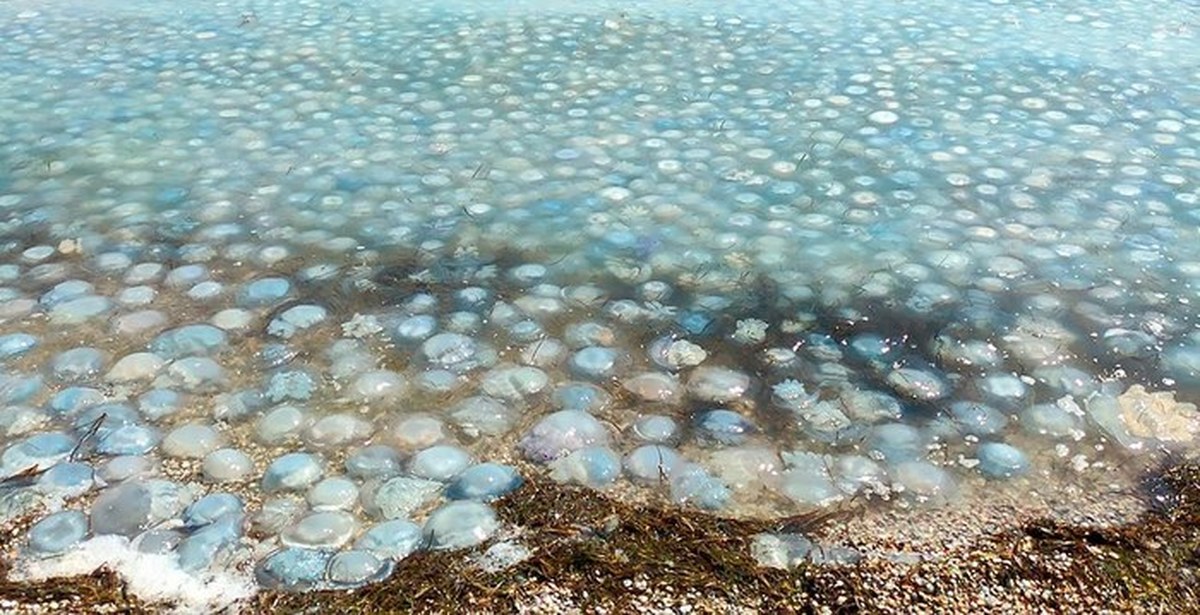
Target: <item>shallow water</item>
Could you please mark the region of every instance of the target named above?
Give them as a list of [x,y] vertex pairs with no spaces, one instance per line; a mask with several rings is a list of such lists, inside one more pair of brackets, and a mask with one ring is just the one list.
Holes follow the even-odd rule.
[[[1097,486],[1153,463],[1163,450],[1195,450],[1200,351],[1194,308],[1200,276],[1196,207],[1200,199],[1200,17],[1190,3],[1011,3],[415,2],[371,4],[296,2],[63,3],[26,1],[0,6],[0,356],[2,517],[66,508],[34,535],[22,558],[52,556],[95,534],[116,533],[193,571],[258,560],[258,582],[291,588],[368,582],[414,548],[455,548],[480,542],[499,529],[485,503],[533,473],[735,515],[788,515],[869,495],[903,506],[937,506],[1060,483],[1064,472]],[[198,522],[191,501],[225,491],[239,499],[209,499]]]

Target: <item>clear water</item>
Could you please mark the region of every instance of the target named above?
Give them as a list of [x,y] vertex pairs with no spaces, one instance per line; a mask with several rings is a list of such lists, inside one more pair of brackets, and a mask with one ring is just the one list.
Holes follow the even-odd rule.
[[[534,473],[732,514],[791,514],[870,492],[905,505],[939,504],[988,488],[1033,489],[1065,469],[1085,476],[1164,449],[1192,450],[1200,427],[1193,405],[1200,387],[1200,340],[1193,306],[1200,288],[1200,44],[1195,3],[817,2],[236,2],[68,3],[24,1],[0,5],[0,335],[28,334],[34,346],[5,354],[0,447],[12,451],[42,431],[83,441],[72,457],[100,474],[81,494],[38,491],[10,479],[6,496],[11,515],[43,502],[93,513],[95,493],[156,475],[186,487],[175,508],[206,492],[232,491],[260,527],[261,474],[282,454],[306,450],[332,475],[363,445],[391,446],[405,475],[451,481],[411,459],[435,443]],[[356,476],[328,514],[265,532],[296,544],[312,524],[333,523],[339,550],[388,516],[410,516],[420,525],[452,488],[401,514],[381,511],[375,493],[392,476]],[[217,477],[205,458],[218,445],[244,453],[249,471]],[[7,476],[46,470],[66,457],[12,455],[0,470]],[[196,346],[167,351],[160,332],[211,322]],[[149,524],[177,518],[180,511],[158,504],[142,524],[122,531],[137,544]],[[111,467],[120,451],[142,457],[151,469],[129,479]],[[63,411],[61,392],[72,385],[95,388],[99,397]],[[123,357],[150,350],[163,364],[113,374]],[[252,280],[286,278],[282,294],[249,299]],[[317,305],[323,317],[309,326],[287,320],[289,308]],[[156,439],[194,422],[212,428],[218,444],[209,448],[194,431]],[[263,420],[282,404],[298,412],[272,415],[283,435],[264,436]],[[237,559],[236,548],[222,543],[202,568]],[[99,359],[62,353],[76,346],[95,348]],[[312,480],[282,490],[305,496]]]

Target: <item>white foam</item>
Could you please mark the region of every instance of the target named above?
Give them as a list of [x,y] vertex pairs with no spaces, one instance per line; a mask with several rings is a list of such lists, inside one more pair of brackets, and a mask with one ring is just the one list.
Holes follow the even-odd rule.
[[257,587],[251,574],[231,570],[197,573],[181,570],[172,556],[138,552],[126,538],[115,536],[99,536],[82,543],[60,557],[25,562],[12,572],[15,579],[31,581],[89,574],[103,567],[111,568],[127,583],[130,593],[166,612],[186,614],[211,612],[232,608],[254,595]]

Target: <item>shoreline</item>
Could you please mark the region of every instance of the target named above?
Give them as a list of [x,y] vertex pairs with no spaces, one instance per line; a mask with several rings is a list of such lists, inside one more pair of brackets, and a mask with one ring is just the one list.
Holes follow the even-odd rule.
[[[298,593],[264,590],[226,612],[448,612],[464,609],[486,613],[657,612],[910,612],[916,609],[939,612],[1042,612],[1150,611],[1183,612],[1200,602],[1200,463],[1179,460],[1140,482],[1146,511],[1134,520],[1118,524],[1070,523],[1045,517],[1013,520],[1013,526],[971,536],[933,557],[908,560],[870,555],[848,565],[802,563],[791,571],[760,567],[749,550],[754,535],[784,529],[826,540],[854,529],[854,514],[869,508],[842,509],[779,520],[734,520],[676,507],[622,503],[597,492],[536,480],[496,504],[498,513],[532,554],[502,570],[486,571],[477,564],[483,547],[464,551],[421,551],[399,562],[388,580],[351,590],[326,590]],[[0,606],[13,613],[189,611],[183,606],[145,603],[132,595],[118,574],[103,569],[84,576],[35,582],[8,580],[7,562],[0,559]],[[877,521],[896,517],[886,514],[874,516]]]

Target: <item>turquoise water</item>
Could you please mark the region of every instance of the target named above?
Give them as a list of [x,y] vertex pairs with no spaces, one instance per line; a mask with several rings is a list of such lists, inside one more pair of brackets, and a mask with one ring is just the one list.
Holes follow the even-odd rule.
[[[1193,305],[1200,289],[1200,44],[1195,3],[819,2],[252,2],[17,2],[0,5],[0,348],[6,517],[42,506],[59,512],[21,556],[55,555],[96,534],[121,535],[192,570],[214,570],[250,552],[239,540],[247,526],[264,536],[259,582],[297,587],[372,580],[412,549],[469,547],[498,529],[484,503],[533,473],[730,514],[790,514],[868,494],[904,505],[940,505],[999,484],[1019,490],[1065,468],[1085,475],[1166,450],[1192,450],[1199,432],[1200,342]],[[203,523],[182,521],[191,500],[222,492],[217,512]],[[295,577],[341,551],[327,576]]]

